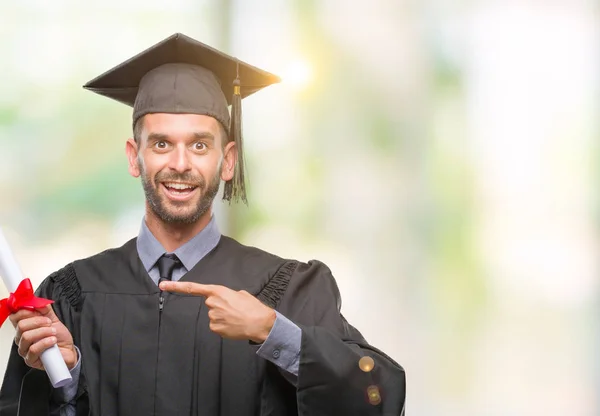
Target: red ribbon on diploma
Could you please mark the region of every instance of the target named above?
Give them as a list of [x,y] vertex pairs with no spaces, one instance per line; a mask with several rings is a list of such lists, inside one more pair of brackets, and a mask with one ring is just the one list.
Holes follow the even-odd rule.
[[35,296],[32,285],[29,279],[27,278],[21,281],[14,293],[11,293],[9,297],[4,299],[0,300],[0,327],[8,317],[8,316],[22,309],[33,310],[44,307],[53,303],[53,301]]

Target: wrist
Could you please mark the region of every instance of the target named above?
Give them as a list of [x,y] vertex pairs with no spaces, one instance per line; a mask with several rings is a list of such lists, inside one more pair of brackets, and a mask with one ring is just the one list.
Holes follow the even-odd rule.
[[277,316],[275,310],[268,307],[262,320],[262,325],[259,325],[256,333],[250,335],[249,340],[256,343],[260,344],[265,342],[269,335],[274,325]]

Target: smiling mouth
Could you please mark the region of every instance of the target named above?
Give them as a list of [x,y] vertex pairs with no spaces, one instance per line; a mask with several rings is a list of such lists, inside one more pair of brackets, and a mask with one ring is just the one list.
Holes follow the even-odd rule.
[[189,184],[173,182],[165,182],[161,183],[162,187],[166,190],[167,195],[172,199],[179,200],[185,200],[195,192],[198,186]]

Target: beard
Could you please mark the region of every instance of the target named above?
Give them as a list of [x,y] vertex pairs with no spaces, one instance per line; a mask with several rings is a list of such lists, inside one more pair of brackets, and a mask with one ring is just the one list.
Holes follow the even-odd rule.
[[[156,216],[166,223],[173,224],[191,224],[197,222],[210,208],[214,199],[219,191],[220,183],[221,162],[214,176],[208,184],[202,176],[197,176],[187,173],[183,174],[159,172],[156,176],[153,182],[146,172],[144,166],[143,161],[139,160],[140,174],[146,199],[150,208]],[[194,206],[194,201],[178,202],[168,201],[164,195],[162,195],[159,189],[161,182],[184,182],[196,186],[200,192],[200,196]]]

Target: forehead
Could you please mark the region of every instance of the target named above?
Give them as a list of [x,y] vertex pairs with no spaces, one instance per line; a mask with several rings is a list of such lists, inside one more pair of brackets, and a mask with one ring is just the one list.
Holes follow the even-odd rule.
[[151,113],[144,116],[142,126],[142,135],[145,136],[152,133],[159,133],[174,137],[179,136],[187,136],[194,133],[210,133],[216,137],[219,137],[220,127],[220,123],[214,118],[206,115],[192,114]]

